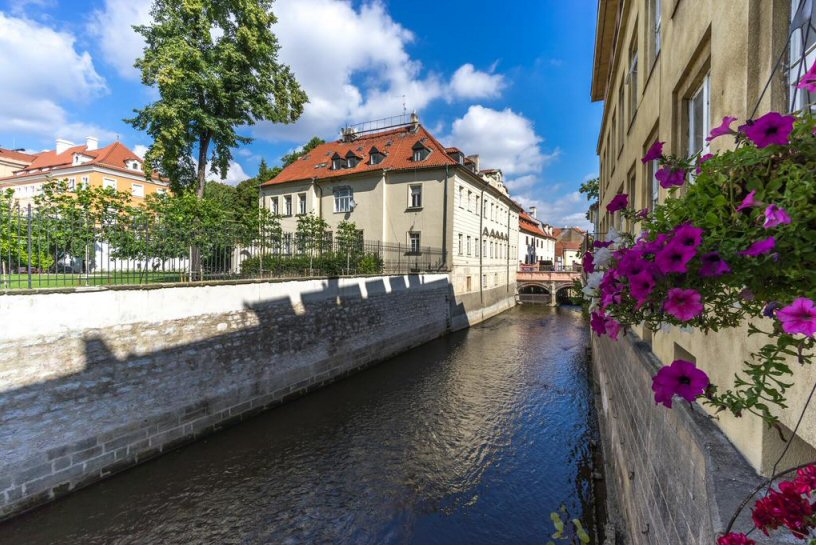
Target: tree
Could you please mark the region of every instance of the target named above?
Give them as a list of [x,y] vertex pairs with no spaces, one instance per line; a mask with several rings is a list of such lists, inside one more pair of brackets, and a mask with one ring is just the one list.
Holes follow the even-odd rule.
[[588,201],[594,201],[598,200],[599,196],[599,179],[600,178],[596,177],[581,184],[578,192],[585,194]]
[[313,137],[309,142],[304,145],[301,149],[284,155],[281,159],[283,169],[305,155],[318,146],[324,144],[324,140],[318,137]]
[[272,0],[153,0],[151,24],[133,27],[147,41],[143,55],[134,65],[141,70],[143,84],[158,87],[160,99],[136,111],[136,117],[126,120],[136,128],[147,132],[154,140],[145,157],[145,170],[148,177],[154,168],[170,178],[175,192],[193,187],[200,199],[204,194],[208,161],[213,161],[210,170],[225,178],[234,147],[251,142],[250,138],[238,134],[235,128],[264,120],[280,123],[291,123],[299,118],[308,99],[288,66],[277,61],[280,46],[271,28],[277,20],[271,10]]

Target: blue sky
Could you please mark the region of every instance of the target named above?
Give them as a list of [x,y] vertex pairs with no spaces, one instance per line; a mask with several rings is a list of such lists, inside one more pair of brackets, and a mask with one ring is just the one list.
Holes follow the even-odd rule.
[[[485,0],[426,2],[399,0],[278,0],[275,5],[282,60],[290,64],[312,100],[301,120],[293,126],[262,124],[242,130],[257,140],[237,151],[227,182],[232,183],[256,173],[262,156],[271,165],[314,135],[332,139],[341,125],[402,113],[403,94],[408,110],[417,109],[423,123],[443,142],[482,156],[482,168],[502,168],[513,196],[526,206],[537,205],[540,218],[557,225],[584,224],[585,201],[576,193],[579,183],[598,172],[595,147],[602,107],[589,101],[596,2],[584,1],[489,2]],[[8,75],[0,89],[0,146],[37,150],[53,148],[56,136],[82,143],[85,136],[98,136],[102,146],[117,138],[138,152],[151,143],[148,137],[122,122],[134,109],[156,99],[155,91],[142,86],[132,64],[143,44],[129,25],[148,21],[150,0],[0,0],[0,73]]]

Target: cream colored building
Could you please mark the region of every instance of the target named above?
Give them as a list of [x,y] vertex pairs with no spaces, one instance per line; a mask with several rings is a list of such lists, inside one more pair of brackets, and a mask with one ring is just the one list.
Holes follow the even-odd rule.
[[284,233],[295,233],[299,215],[314,214],[324,219],[333,233],[344,219],[355,224],[364,239],[393,245],[398,244],[409,253],[424,247],[438,248],[444,252],[444,267],[451,271],[451,279],[458,302],[468,311],[495,307],[514,297],[520,207],[510,199],[499,170],[479,171],[478,156],[466,157],[459,149],[443,147],[413,116],[411,122],[384,130],[356,133],[347,130],[340,140],[320,145],[287,167],[277,177],[261,185],[260,205],[280,216]]
[[30,165],[36,157],[36,154],[27,153],[20,150],[15,150],[0,148],[0,178],[11,176],[16,172]]
[[[691,154],[706,148],[705,135],[727,115],[737,116],[742,121],[772,111],[790,111],[793,85],[801,56],[802,31],[794,30],[791,48],[787,49],[793,12],[811,2],[764,0],[725,1],[721,0],[600,0],[591,95],[594,101],[604,101],[603,123],[596,147],[600,160],[600,205],[597,220],[598,238],[603,238],[610,228],[628,229],[619,214],[606,214],[606,204],[618,193],[628,193],[634,208],[650,208],[666,196],[654,179],[655,163],[642,164],[640,159],[656,140],[665,141],[665,154]],[[734,376],[753,350],[765,343],[757,336],[748,337],[746,327],[711,335],[677,329],[656,332],[635,328],[664,364],[677,358],[692,359],[723,389],[733,386]],[[717,421],[728,437],[758,471],[768,474],[782,447],[778,432],[765,426],[761,420],[747,413],[739,419],[722,412]],[[797,383],[788,393],[789,410],[779,410],[784,434],[789,437],[804,406],[807,391],[816,379],[816,369],[793,365]],[[787,457],[779,467],[787,467],[816,458],[816,410],[809,408]],[[711,145],[714,151],[733,144],[728,138],[719,138]],[[816,41],[816,33],[811,32],[806,47],[811,49]],[[782,59],[779,72],[772,72],[778,58]]]
[[[42,193],[43,185],[50,181],[66,181],[70,190],[80,186],[110,188],[129,193],[133,203],[141,203],[148,194],[169,192],[169,183],[155,175],[147,180],[143,168],[143,160],[120,142],[115,142],[99,149],[97,138],[89,137],[83,146],[61,139],[57,139],[55,149],[32,154],[22,154],[0,149],[0,174],[6,173],[0,180],[0,191],[12,189],[16,201],[22,206],[34,203],[34,199]],[[10,156],[22,165],[4,170],[6,164],[13,164],[6,156]]]

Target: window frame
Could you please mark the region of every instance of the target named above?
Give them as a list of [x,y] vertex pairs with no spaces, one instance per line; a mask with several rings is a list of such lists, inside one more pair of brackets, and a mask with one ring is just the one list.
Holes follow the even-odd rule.
[[284,212],[283,217],[292,217],[293,208],[292,203],[292,195],[284,195]]
[[[687,119],[687,128],[685,142],[687,150],[687,156],[691,156],[699,152],[703,154],[708,152],[710,148],[709,142],[705,140],[711,129],[710,83],[710,72],[707,72],[700,84],[686,101]],[[696,111],[695,102],[698,97],[701,97],[703,112],[702,119],[703,125],[702,129],[699,133],[702,140],[702,144],[698,148],[695,135],[697,131],[695,116]]]
[[[333,188],[334,206],[334,213],[349,213],[353,211],[351,204],[353,200],[353,191],[351,187],[345,186],[340,187]],[[342,207],[340,203],[344,203]]]
[[409,253],[413,255],[421,255],[421,231],[408,231],[408,237]]
[[[131,195],[135,197],[139,197],[144,198],[145,196],[145,189],[144,184],[132,183],[131,186]],[[139,188],[139,193],[137,193],[137,188]]]
[[[409,184],[408,189],[408,208],[414,210],[421,209],[423,205],[422,204],[422,184],[420,183],[418,184]],[[415,189],[417,192],[415,193]]]

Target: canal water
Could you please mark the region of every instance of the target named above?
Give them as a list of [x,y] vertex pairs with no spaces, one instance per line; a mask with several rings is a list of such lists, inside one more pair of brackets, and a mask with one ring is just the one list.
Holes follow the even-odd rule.
[[543,544],[553,531],[549,515],[565,504],[571,516],[591,523],[592,441],[595,433],[586,352],[588,337],[579,309],[527,305],[513,309],[468,330],[429,343],[375,367],[81,491],[0,526],[0,543],[33,545],[190,544]]

